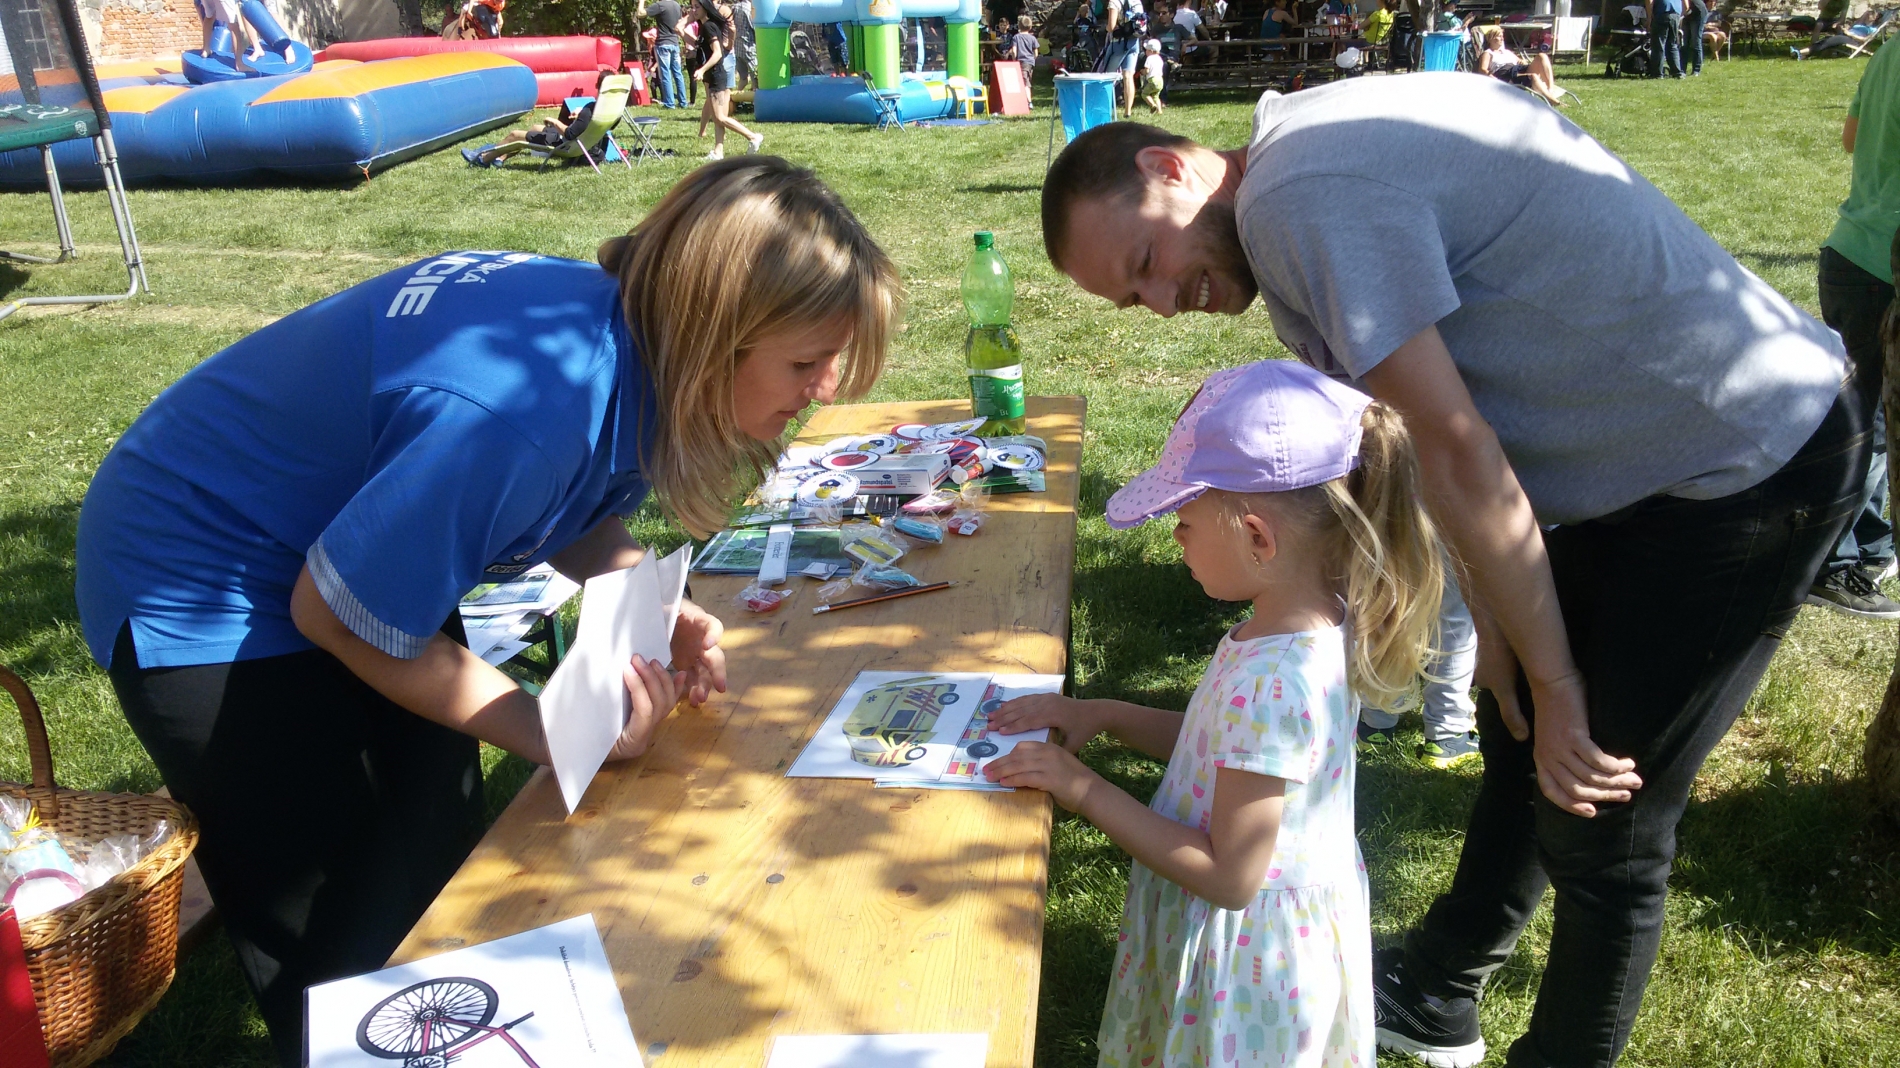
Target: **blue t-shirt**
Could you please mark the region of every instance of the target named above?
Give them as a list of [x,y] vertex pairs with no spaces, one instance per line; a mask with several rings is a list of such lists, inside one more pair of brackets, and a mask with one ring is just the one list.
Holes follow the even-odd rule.
[[648,491],[639,460],[655,421],[651,386],[622,313],[616,278],[592,264],[520,253],[454,252],[390,272],[288,316],[203,361],[155,399],[108,454],[90,486],[78,524],[77,589],[82,628],[95,660],[107,665],[117,633],[129,618],[142,668],[220,663],[311,649],[290,618],[290,591],[306,562],[327,604],[354,633],[392,656],[417,657],[469,588],[522,571],[568,546],[608,516],[632,514]]

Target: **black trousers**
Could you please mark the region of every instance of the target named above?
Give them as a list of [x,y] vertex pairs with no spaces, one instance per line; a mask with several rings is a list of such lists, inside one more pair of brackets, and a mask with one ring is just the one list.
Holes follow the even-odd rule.
[[[283,1065],[303,1062],[303,991],[307,985],[380,968],[472,849],[482,830],[482,786],[477,740],[420,718],[375,692],[329,654],[318,650],[225,664],[141,669],[129,624],[118,635],[109,676],[128,720],[176,799],[190,807],[202,825],[196,858]],[[461,640],[459,618],[444,628]]]
[[[1633,757],[1645,784],[1628,804],[1600,805],[1596,818],[1570,816],[1544,798],[1536,784],[1532,745],[1510,737],[1491,694],[1480,698],[1478,721],[1485,773],[1453,883],[1405,942],[1405,963],[1424,991],[1440,996],[1478,996],[1486,979],[1507,960],[1548,885],[1555,888],[1553,936],[1529,1030],[1512,1045],[1506,1063],[1517,1068],[1611,1066],[1628,1040],[1658,948],[1678,824],[1699,766],[1742,710],[1795,617],[1819,565],[1857,505],[1867,467],[1873,383],[1850,381],[1814,436],[1781,471],[1747,491],[1711,501],[1654,497],[1613,516],[1550,531],[1544,536],[1573,655],[1585,678],[1591,737],[1609,753]],[[1520,679],[1519,697],[1528,713],[1530,692]]]

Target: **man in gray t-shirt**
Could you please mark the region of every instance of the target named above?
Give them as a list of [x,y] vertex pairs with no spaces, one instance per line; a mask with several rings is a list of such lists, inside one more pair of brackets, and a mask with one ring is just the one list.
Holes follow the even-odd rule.
[[1513,947],[1549,881],[1559,889],[1552,945],[1530,1031],[1513,1045],[1511,1064],[1609,1064],[1626,1043],[1657,948],[1675,830],[1697,768],[1747,700],[1855,499],[1879,370],[1848,367],[1838,338],[1747,271],[1640,175],[1552,109],[1497,81],[1447,73],[1346,81],[1287,97],[1262,97],[1249,146],[1220,152],[1156,128],[1116,122],[1080,135],[1045,179],[1042,225],[1051,261],[1092,294],[1168,316],[1191,310],[1242,314],[1258,295],[1282,341],[1303,361],[1352,381],[1405,415],[1433,515],[1457,550],[1480,639],[1479,722],[1486,777],[1453,886],[1405,945],[1376,962],[1380,1044],[1461,1068],[1484,1056],[1473,999]]

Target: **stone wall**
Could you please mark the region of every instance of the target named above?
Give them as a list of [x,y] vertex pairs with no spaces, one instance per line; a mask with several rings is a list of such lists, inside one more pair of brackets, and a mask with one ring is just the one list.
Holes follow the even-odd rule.
[[96,29],[92,18],[84,19],[95,57],[101,61],[175,54],[202,45],[201,23],[192,0],[104,0],[99,6],[85,5],[82,13],[96,15]]
[[[94,56],[100,61],[166,56],[202,46],[202,27],[192,0],[80,0],[80,12]],[[337,41],[397,36],[401,32],[395,0],[265,0],[267,6],[292,36],[318,50]]]

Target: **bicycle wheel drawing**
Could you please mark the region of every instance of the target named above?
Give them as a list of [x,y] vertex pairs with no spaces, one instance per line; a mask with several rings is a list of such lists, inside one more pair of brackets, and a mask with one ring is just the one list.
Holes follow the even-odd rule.
[[447,977],[417,983],[388,997],[372,1008],[358,1025],[357,1038],[359,1047],[369,1054],[386,1059],[419,1058],[442,1051],[491,1023],[497,1011],[499,1000],[495,989],[482,981],[467,977]]

